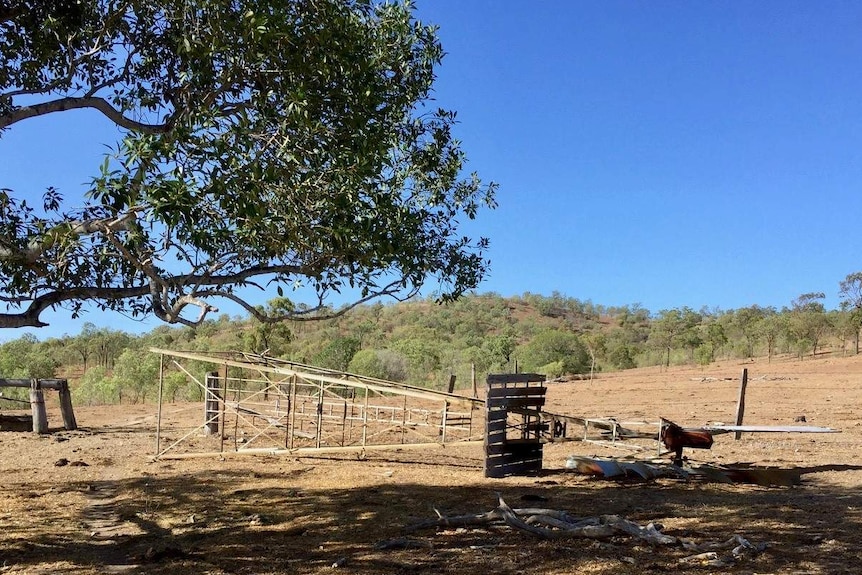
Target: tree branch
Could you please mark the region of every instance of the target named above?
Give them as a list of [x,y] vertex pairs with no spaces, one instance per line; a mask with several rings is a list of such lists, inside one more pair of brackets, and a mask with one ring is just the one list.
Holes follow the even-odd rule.
[[[254,307],[228,292],[215,289],[197,290],[181,295],[168,310],[167,297],[170,290],[180,292],[190,286],[217,288],[224,285],[234,285],[256,276],[274,274],[304,275],[302,267],[289,265],[276,266],[258,266],[232,274],[212,276],[208,274],[188,274],[165,278],[151,279],[142,285],[125,287],[79,287],[53,290],[33,298],[19,298],[3,297],[8,305],[21,304],[30,301],[28,308],[20,313],[0,313],[0,328],[35,327],[44,327],[48,324],[40,320],[40,315],[47,309],[72,300],[118,301],[151,296],[154,314],[169,323],[180,323],[193,326],[199,324],[208,312],[218,309],[199,300],[204,297],[226,297],[250,310]],[[197,305],[203,311],[197,321],[193,322],[182,318],[178,315],[186,305]],[[333,317],[344,314],[344,310],[336,313]],[[289,315],[276,320],[290,319]]]
[[47,309],[65,302],[77,299],[84,300],[97,300],[128,299],[145,296],[149,291],[149,285],[135,287],[127,287],[105,288],[90,287],[72,288],[50,292],[34,298],[27,309],[20,313],[6,313],[0,314],[0,328],[41,327],[49,325],[39,319],[42,312]]
[[173,118],[162,124],[149,124],[136,121],[126,117],[103,98],[93,97],[68,97],[32,105],[18,107],[0,118],[0,130],[23,120],[56,112],[60,112],[75,109],[92,108],[101,112],[118,126],[131,130],[152,134],[165,133],[171,130],[173,126]]
[[[318,314],[324,304],[307,310],[299,310],[277,315],[266,314],[232,292],[216,289],[203,289],[243,283],[250,277],[281,274],[304,275],[302,266],[281,265],[277,266],[259,266],[228,275],[190,274],[164,278],[148,278],[147,283],[138,286],[122,287],[80,287],[54,290],[31,299],[27,298],[2,298],[10,305],[30,301],[28,308],[20,313],[0,313],[0,328],[35,327],[44,327],[48,324],[40,320],[40,315],[47,309],[72,300],[119,301],[150,296],[154,314],[167,323],[178,323],[190,326],[199,325],[209,312],[215,312],[219,309],[205,302],[202,298],[222,297],[238,304],[263,323],[276,323],[287,320],[308,321],[340,317],[352,309],[373,299],[384,296],[397,297],[402,281],[395,281],[330,313]],[[183,319],[180,314],[187,305],[197,306],[202,310],[196,320]],[[171,305],[168,301],[170,291],[180,292],[190,286],[194,288],[191,292],[180,295]]]
[[[120,231],[128,231],[130,222],[135,220],[138,212],[142,211],[142,205],[131,208],[123,214],[116,217],[64,222],[58,226],[68,227],[68,232],[74,235],[88,235],[98,232],[110,233]],[[50,236],[50,232],[31,238],[26,249],[21,250],[16,248],[0,247],[0,260],[23,260],[32,266],[50,246],[54,240]]]
[[194,292],[197,297],[221,297],[231,300],[242,307],[259,321],[263,323],[276,323],[287,320],[296,321],[313,321],[338,318],[354,308],[376,298],[384,296],[394,296],[399,292],[397,288],[401,285],[401,281],[394,281],[382,289],[373,291],[366,296],[340,308],[330,313],[318,314],[320,310],[324,308],[323,304],[304,310],[297,310],[275,315],[267,314],[238,296],[232,293],[214,290],[207,290]]

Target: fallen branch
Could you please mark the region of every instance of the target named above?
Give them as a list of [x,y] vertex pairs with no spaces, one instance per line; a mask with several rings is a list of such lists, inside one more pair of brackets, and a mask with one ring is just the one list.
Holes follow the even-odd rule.
[[[766,549],[766,544],[754,545],[738,534],[723,542],[698,543],[662,533],[661,524],[649,523],[644,527],[617,515],[608,515],[586,518],[573,517],[564,511],[549,509],[512,509],[498,493],[498,506],[492,510],[481,514],[445,516],[435,509],[438,518],[414,524],[406,529],[413,531],[435,527],[466,527],[504,525],[542,539],[569,538],[581,537],[598,539],[621,535],[626,535],[655,547],[678,547],[695,554],[678,560],[685,564],[707,564],[711,566],[726,566],[749,555],[754,555]],[[728,551],[728,555],[720,556],[718,551]]]
[[602,521],[618,531],[629,535],[635,538],[643,540],[652,545],[656,546],[675,545],[679,543],[678,538],[671,536],[662,534],[659,529],[654,523],[649,523],[646,527],[642,527],[633,522],[615,515],[602,516]]
[[[407,528],[409,532],[434,527],[466,527],[492,524],[504,521],[502,513],[498,508],[485,513],[450,516],[444,516],[435,508],[434,511],[438,518],[414,524]],[[567,512],[559,510],[538,508],[516,508],[511,510],[518,516],[527,518],[532,517],[545,517],[558,520],[570,524],[574,524],[583,520],[571,516]]]
[[506,504],[501,495],[498,494],[498,505],[497,509],[502,515],[504,522],[511,527],[534,535],[538,537],[548,539],[553,537],[555,532],[549,529],[529,524],[523,520]]

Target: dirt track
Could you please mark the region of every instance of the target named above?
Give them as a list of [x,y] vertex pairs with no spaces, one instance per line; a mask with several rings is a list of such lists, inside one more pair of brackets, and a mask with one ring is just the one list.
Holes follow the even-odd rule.
[[[807,424],[840,428],[843,433],[826,435],[753,434],[735,442],[730,434],[718,437],[712,451],[687,451],[692,460],[722,464],[745,462],[760,465],[802,467],[804,484],[796,488],[777,488],[663,480],[648,482],[596,480],[562,471],[568,454],[611,455],[616,452],[584,442],[545,446],[545,472],[538,477],[489,480],[482,477],[480,448],[463,448],[429,452],[402,451],[357,458],[291,458],[259,457],[149,462],[154,446],[154,406],[75,408],[81,430],[36,437],[28,433],[1,432],[3,486],[0,490],[0,573],[310,573],[337,572],[373,574],[458,572],[639,574],[645,573],[859,573],[862,568],[862,424],[862,358],[749,363],[746,424],[791,425],[803,414]],[[733,421],[741,364],[734,363],[701,369],[641,370],[603,376],[595,381],[550,385],[548,410],[583,416],[655,421],[660,415],[686,425]],[[722,541],[737,533],[753,543],[768,543],[766,551],[726,568],[682,566],[677,561],[690,554],[679,548],[657,548],[623,537],[597,541],[574,539],[541,541],[507,528],[405,531],[406,526],[434,517],[434,508],[445,514],[479,513],[495,507],[497,491],[513,506],[540,506],[566,510],[577,517],[616,513],[640,524],[660,522],[667,534],[699,541]],[[375,544],[409,535],[413,548],[380,551]],[[57,412],[48,413],[52,426],[61,420]]]

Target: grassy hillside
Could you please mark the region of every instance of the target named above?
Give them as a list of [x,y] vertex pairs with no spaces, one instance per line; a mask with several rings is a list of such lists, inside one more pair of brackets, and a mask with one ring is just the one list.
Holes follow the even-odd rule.
[[[82,400],[90,403],[151,400],[159,366],[149,347],[207,351],[235,350],[268,354],[294,361],[441,389],[455,374],[457,387],[469,388],[473,374],[480,383],[488,372],[529,371],[556,377],[568,374],[591,374],[658,365],[703,365],[726,358],[772,357],[779,353],[800,360],[826,354],[855,354],[858,325],[852,312],[827,311],[813,302],[779,310],[754,306],[732,311],[676,309],[653,313],[639,306],[604,307],[554,293],[550,297],[533,294],[505,298],[493,293],[470,295],[446,306],[422,299],[392,304],[377,303],[358,307],[333,320],[264,325],[250,319],[223,315],[196,328],[161,326],[139,337],[86,323],[78,336],[41,341],[29,336],[0,345],[0,377],[69,377]],[[194,399],[199,390],[173,375],[171,397]]]

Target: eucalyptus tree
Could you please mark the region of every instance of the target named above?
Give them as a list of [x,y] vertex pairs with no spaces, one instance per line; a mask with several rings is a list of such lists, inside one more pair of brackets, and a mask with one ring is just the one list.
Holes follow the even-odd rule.
[[845,309],[839,309],[837,310],[831,310],[827,312],[827,317],[834,335],[838,337],[840,341],[842,354],[846,356],[847,352],[847,341],[855,341],[858,333],[858,327],[853,313]]
[[775,354],[778,343],[781,337],[786,336],[788,332],[788,315],[785,313],[780,313],[773,307],[763,308],[764,316],[755,322],[755,330],[758,336],[766,342],[768,362],[771,363],[771,359]]
[[580,340],[586,348],[590,358],[590,380],[592,381],[597,365],[598,358],[607,352],[607,336],[603,333],[594,325],[591,330],[581,335]]
[[700,336],[701,344],[693,351],[699,364],[705,365],[715,360],[717,355],[722,348],[727,345],[729,340],[725,331],[722,319],[726,314],[722,314],[718,312],[712,313],[706,313],[702,312],[702,321],[700,325]]
[[698,330],[702,319],[701,315],[690,308],[684,307],[660,311],[658,315],[650,324],[649,345],[664,354],[663,364],[669,368],[672,349],[679,346],[689,349],[691,353],[702,343]]
[[762,334],[758,327],[760,323],[768,314],[768,310],[757,305],[751,305],[751,306],[740,308],[733,313],[731,324],[741,335],[744,342],[744,358],[750,358],[754,356],[755,348]]
[[812,356],[816,356],[819,344],[830,327],[829,319],[826,314],[824,305],[820,300],[825,299],[825,294],[821,292],[809,292],[801,295],[793,301],[788,318],[788,333],[797,344],[801,358],[803,349],[811,347],[812,351]]
[[[41,193],[0,186],[0,297],[6,306],[0,327],[44,326],[44,311],[67,306],[76,316],[87,303],[136,316],[150,313],[168,323],[199,325],[221,299],[233,300],[260,320],[308,319],[341,314],[350,306],[330,310],[323,304],[332,293],[349,289],[354,304],[380,296],[409,297],[430,280],[440,300],[451,300],[478,285],[487,271],[487,239],[466,237],[460,227],[485,207],[494,208],[494,186],[464,172],[466,157],[452,131],[456,113],[431,106],[432,87],[443,52],[434,27],[417,22],[411,2],[359,0],[163,0],[14,0],[0,4],[0,134],[39,117],[48,123],[59,115],[87,109],[87,121],[113,123],[119,135],[104,158],[83,196],[53,187]],[[315,298],[311,305],[274,311],[253,306],[246,288],[283,292],[303,284]]]
[[859,353],[860,332],[862,332],[862,272],[856,272],[847,275],[845,279],[840,282],[840,304],[843,311],[849,314],[848,322],[854,329],[854,344],[855,354]]

